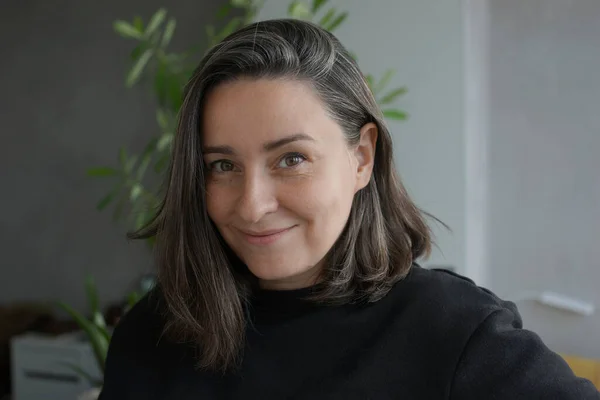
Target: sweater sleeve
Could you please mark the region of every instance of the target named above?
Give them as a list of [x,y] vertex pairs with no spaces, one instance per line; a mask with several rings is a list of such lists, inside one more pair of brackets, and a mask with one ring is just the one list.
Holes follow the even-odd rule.
[[160,386],[166,378],[160,367],[157,346],[157,337],[160,332],[159,321],[153,316],[153,308],[148,295],[136,304],[121,320],[117,325],[111,339],[105,366],[103,387],[98,400],[114,400],[155,399],[159,392]]
[[499,400],[536,399],[588,400],[600,400],[600,394],[591,382],[575,376],[565,361],[557,354],[548,349],[537,335],[522,328],[522,321],[515,307],[510,305],[505,308],[495,310],[481,323],[471,336],[464,349],[455,373],[450,398],[458,400],[479,399]]
[[111,340],[106,363],[104,378],[103,387],[98,400],[124,400],[128,398],[128,371],[131,371],[133,366],[127,350],[131,347],[131,343],[128,343],[127,333],[121,325],[116,327]]

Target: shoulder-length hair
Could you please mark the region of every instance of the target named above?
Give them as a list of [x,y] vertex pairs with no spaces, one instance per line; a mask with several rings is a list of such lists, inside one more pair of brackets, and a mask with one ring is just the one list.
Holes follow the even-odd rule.
[[256,280],[226,244],[209,217],[205,197],[206,168],[202,157],[202,129],[203,105],[208,93],[219,84],[241,78],[288,79],[305,82],[313,87],[332,118],[340,124],[349,146],[358,144],[360,127],[373,122],[378,129],[373,175],[367,186],[356,193],[347,225],[327,256],[319,288],[311,300],[327,303],[373,302],[385,295],[394,283],[406,276],[414,260],[429,253],[431,249],[431,235],[423,214],[410,199],[395,170],[392,151],[392,138],[376,101],[354,59],[332,34],[311,23],[288,19],[256,22],[232,34],[209,51],[201,61],[186,87],[166,181],[164,198],[153,220],[144,228],[129,235],[132,239],[154,237],[158,272],[158,286],[164,303],[165,333],[175,340],[193,343],[197,351],[197,360],[201,368],[225,371],[238,365],[244,345],[247,322],[246,306]]

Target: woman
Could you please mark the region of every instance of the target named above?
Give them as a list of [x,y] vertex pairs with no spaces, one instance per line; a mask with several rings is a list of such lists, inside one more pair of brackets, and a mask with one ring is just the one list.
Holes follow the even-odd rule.
[[291,20],[277,20],[255,23],[231,35],[205,55],[186,89],[162,206],[153,222],[134,238],[156,236],[159,285],[122,319],[115,331],[108,356],[102,400],[141,399],[401,399],[598,399],[598,393],[589,382],[576,378],[562,359],[545,347],[536,334],[523,330],[517,309],[465,278],[446,272],[421,269],[414,261],[429,254],[432,238],[421,211],[411,202],[393,167],[392,140],[381,113],[357,65],[335,37],[310,23]]

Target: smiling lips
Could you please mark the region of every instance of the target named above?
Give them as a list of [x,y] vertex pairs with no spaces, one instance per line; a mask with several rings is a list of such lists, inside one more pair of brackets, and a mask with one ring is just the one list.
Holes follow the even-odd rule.
[[260,232],[240,230],[244,237],[250,244],[254,245],[258,245],[262,246],[269,245],[275,242],[288,232],[296,226],[291,226],[291,227],[280,229],[276,229],[261,231]]

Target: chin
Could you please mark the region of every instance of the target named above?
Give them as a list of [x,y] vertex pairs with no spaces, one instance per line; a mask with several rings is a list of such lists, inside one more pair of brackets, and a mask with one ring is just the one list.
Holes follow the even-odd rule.
[[279,289],[283,290],[296,289],[310,286],[314,284],[317,278],[315,275],[316,272],[315,268],[309,268],[298,266],[295,267],[291,265],[279,264],[258,263],[256,264],[247,264],[251,273],[258,278],[262,287],[270,289]]
[[284,280],[290,278],[302,273],[302,271],[297,271],[287,266],[275,265],[261,264],[259,265],[247,264],[248,268],[252,274],[258,278],[258,279],[267,281]]

